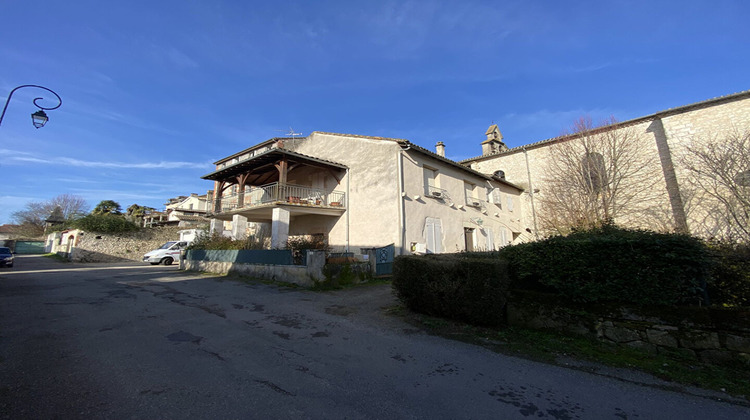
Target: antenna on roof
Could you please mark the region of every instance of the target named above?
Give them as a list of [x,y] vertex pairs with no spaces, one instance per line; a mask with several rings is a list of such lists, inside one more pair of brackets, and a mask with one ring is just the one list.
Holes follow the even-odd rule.
[[[286,136],[294,138],[297,136],[301,136],[302,134],[303,133],[298,133],[294,131],[294,130],[290,125],[289,130],[286,134]],[[283,130],[275,130],[278,131],[285,131]]]

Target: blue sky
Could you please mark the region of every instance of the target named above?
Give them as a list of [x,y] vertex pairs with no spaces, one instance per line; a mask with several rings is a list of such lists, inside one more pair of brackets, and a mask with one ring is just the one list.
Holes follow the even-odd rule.
[[430,149],[443,140],[448,158],[459,160],[479,155],[487,126],[497,122],[510,148],[557,136],[579,116],[625,120],[731,93],[750,89],[750,2],[742,1],[366,1],[127,1],[123,2],[6,0],[0,3],[0,100],[19,84],[38,84],[52,89],[63,98],[63,106],[49,113],[50,123],[38,130],[31,125],[32,100],[45,92],[26,88],[15,92],[0,128],[0,223],[9,223],[11,214],[30,201],[44,201],[65,193],[84,197],[92,208],[101,200],[115,200],[125,208],[134,203],[162,209],[168,198],[211,190],[213,184],[199,178],[213,170],[212,162],[267,139],[287,133],[321,131],[404,138]]

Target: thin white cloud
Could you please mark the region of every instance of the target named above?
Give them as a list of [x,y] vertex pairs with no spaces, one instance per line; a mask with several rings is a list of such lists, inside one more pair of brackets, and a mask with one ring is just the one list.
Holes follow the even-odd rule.
[[170,62],[177,67],[182,68],[198,68],[198,63],[196,62],[187,55],[181,51],[173,47],[169,47],[166,55]]
[[148,169],[165,169],[188,168],[204,168],[212,166],[209,162],[201,163],[192,162],[170,161],[134,163],[115,162],[99,161],[86,161],[73,158],[68,158],[64,157],[59,159],[61,163],[71,166],[82,167],[109,168],[125,168]]
[[110,161],[94,161],[65,157],[48,158],[31,156],[28,152],[20,152],[9,150],[2,151],[6,158],[6,163],[12,162],[33,163],[53,165],[62,165],[70,167],[99,168],[145,169],[176,169],[185,168],[208,169],[214,167],[210,161],[201,162],[168,161],[150,162],[140,162],[134,163]]

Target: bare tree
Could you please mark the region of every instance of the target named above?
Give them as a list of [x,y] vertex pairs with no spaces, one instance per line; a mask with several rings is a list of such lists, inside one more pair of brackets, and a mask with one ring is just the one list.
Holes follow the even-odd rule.
[[681,162],[688,172],[687,183],[693,187],[700,196],[701,208],[700,226],[702,234],[720,239],[750,243],[750,130],[742,131],[734,130],[728,134],[710,139],[693,139],[692,143],[686,147],[686,152]]
[[85,200],[78,196],[70,194],[62,194],[48,201],[34,202],[30,202],[26,204],[24,210],[17,211],[11,214],[11,218],[15,224],[19,225],[18,234],[31,237],[36,237],[43,235],[45,227],[45,221],[57,207],[59,207],[65,220],[71,220],[86,213],[88,206]]
[[550,153],[543,177],[544,183],[539,197],[541,205],[540,217],[543,229],[553,233],[567,233],[572,229],[598,226],[607,221],[628,222],[633,221],[635,212],[645,213],[650,210],[646,204],[652,198],[654,185],[658,179],[654,174],[655,163],[653,154],[644,152],[636,134],[631,127],[615,127],[616,121],[612,118],[604,122],[601,126],[595,127],[589,118],[581,118],[572,125],[571,133],[563,137],[548,149]]

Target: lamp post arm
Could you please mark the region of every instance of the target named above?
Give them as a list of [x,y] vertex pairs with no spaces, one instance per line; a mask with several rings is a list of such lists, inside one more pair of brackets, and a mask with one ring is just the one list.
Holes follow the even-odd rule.
[[58,102],[57,106],[51,107],[45,107],[38,104],[37,101],[42,100],[42,97],[38,97],[33,100],[33,104],[38,108],[42,110],[53,110],[58,108],[62,105],[62,101],[59,95],[50,89],[42,86],[36,85],[22,85],[13,89],[10,93],[6,101],[1,114],[0,115],[0,126],[2,123],[2,121],[13,94],[16,90],[27,87],[39,88],[47,91],[53,94],[57,98]]

